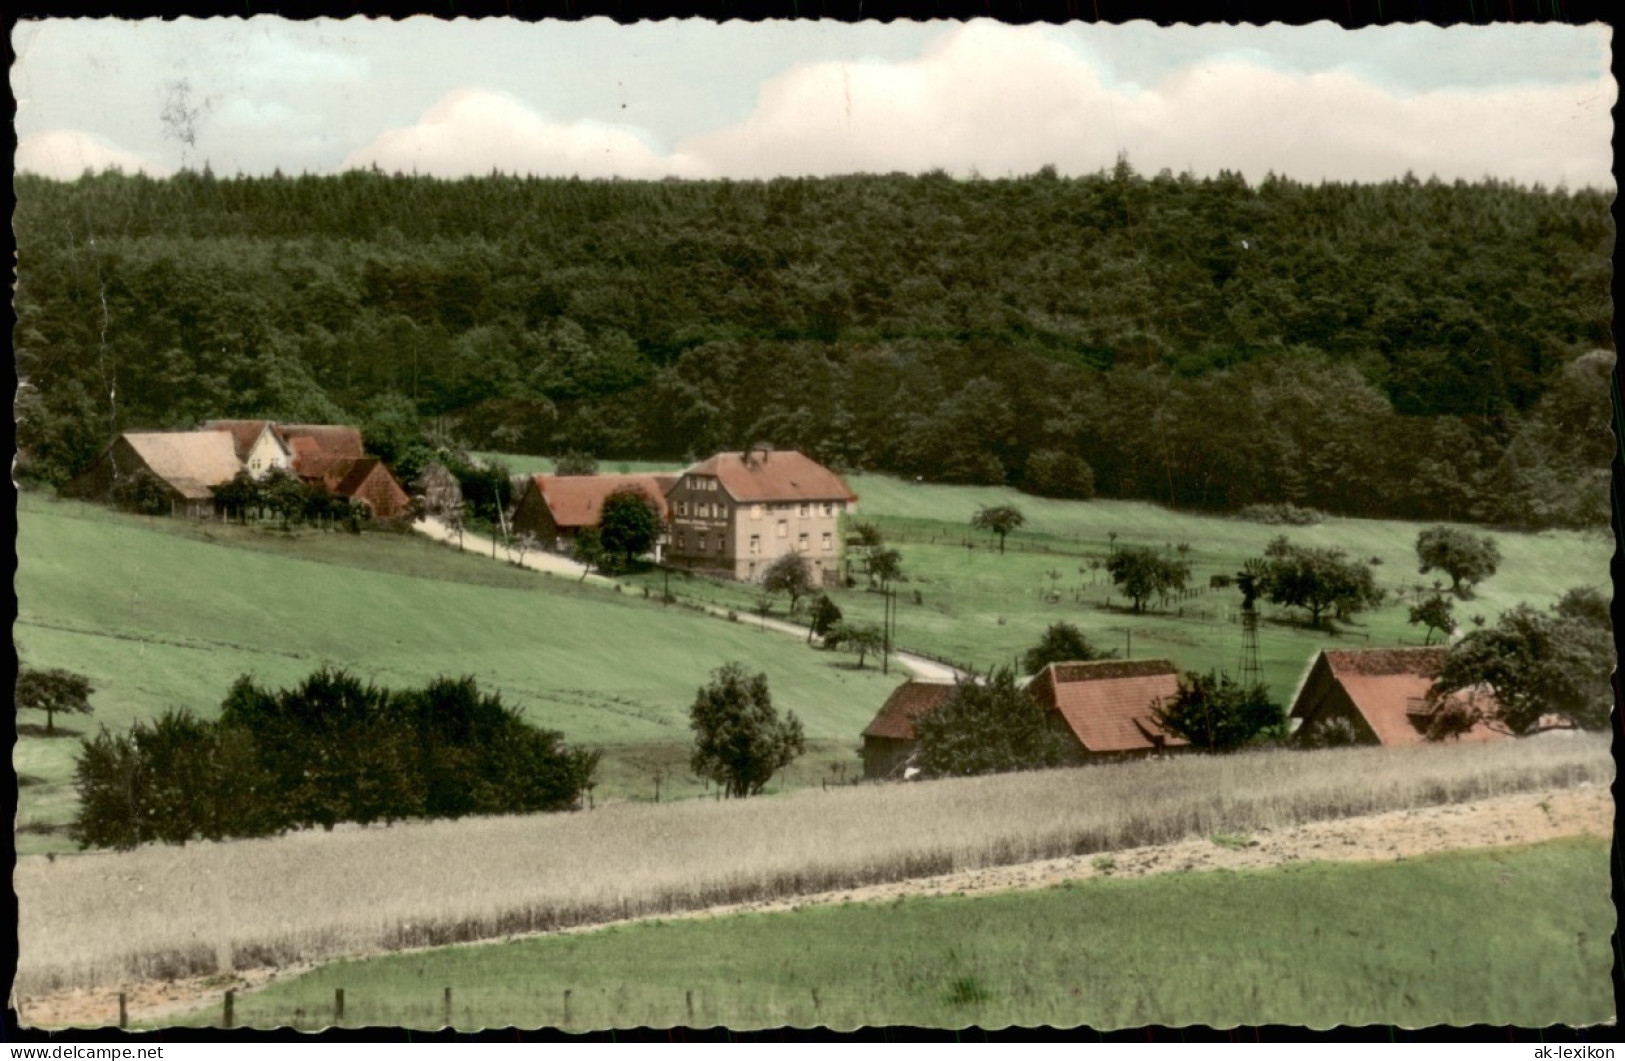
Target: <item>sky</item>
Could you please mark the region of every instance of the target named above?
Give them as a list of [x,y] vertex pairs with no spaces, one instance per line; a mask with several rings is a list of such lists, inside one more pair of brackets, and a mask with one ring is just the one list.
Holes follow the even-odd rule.
[[1017,177],[1049,164],[1064,176],[1098,172],[1124,154],[1139,172],[1240,173],[1254,183],[1270,172],[1307,181],[1381,181],[1405,175],[1613,189],[1611,29],[1601,25],[1394,26],[1348,31],[1324,22],[1308,26],[1006,25],[988,21],[863,23],[795,22],[522,23],[504,20],[287,20],[261,15],[250,19],[50,20],[18,23],[14,29],[17,169],[63,179],[110,167],[161,175],[206,164],[217,174],[327,174],[368,167],[449,177],[501,172],[589,178],[760,178],[942,169],[957,176]]

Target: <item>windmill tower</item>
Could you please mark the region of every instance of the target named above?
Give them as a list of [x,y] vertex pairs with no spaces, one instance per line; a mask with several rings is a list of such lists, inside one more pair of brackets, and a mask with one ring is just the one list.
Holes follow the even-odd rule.
[[1242,685],[1248,687],[1262,683],[1258,649],[1258,614],[1255,603],[1260,591],[1259,582],[1262,571],[1256,561],[1250,560],[1236,576],[1236,583],[1243,596],[1241,615],[1242,627],[1242,651],[1239,669],[1239,679]]

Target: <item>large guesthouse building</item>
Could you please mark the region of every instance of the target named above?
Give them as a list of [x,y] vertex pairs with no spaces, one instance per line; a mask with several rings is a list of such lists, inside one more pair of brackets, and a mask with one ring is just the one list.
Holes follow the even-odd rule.
[[667,562],[745,581],[758,580],[774,560],[789,553],[801,556],[815,584],[835,583],[839,578],[841,547],[839,519],[858,500],[841,477],[799,452],[764,449],[720,453],[687,468],[665,494],[671,531]]

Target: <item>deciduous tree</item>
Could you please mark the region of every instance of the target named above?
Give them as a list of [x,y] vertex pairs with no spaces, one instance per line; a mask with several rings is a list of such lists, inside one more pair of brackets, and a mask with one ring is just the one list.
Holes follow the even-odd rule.
[[1413,625],[1424,625],[1427,631],[1424,644],[1430,644],[1435,631],[1446,639],[1455,628],[1452,602],[1441,594],[1436,592],[1423,602],[1410,608],[1408,622]]
[[713,671],[710,683],[698,690],[690,715],[696,741],[690,758],[691,771],[720,785],[729,798],[743,798],[761,793],[772,776],[806,750],[801,724],[792,711],[781,719],[772,702],[765,673],[749,674],[740,663],[729,663]]
[[885,637],[879,626],[874,624],[838,622],[824,635],[824,644],[827,649],[858,653],[858,667],[862,669],[867,655],[871,653],[879,654],[885,650]]
[[1452,590],[1458,597],[1471,597],[1474,585],[1493,575],[1497,570],[1501,558],[1497,544],[1490,536],[1473,534],[1455,527],[1435,526],[1421,531],[1416,542],[1416,552],[1420,561],[1420,572],[1426,574],[1436,569],[1443,571],[1452,579]]
[[[1436,706],[1445,707],[1447,699],[1464,692],[1476,715],[1467,725],[1480,718],[1504,732],[1520,736],[1540,730],[1547,715],[1586,729],[1606,728],[1612,699],[1609,675],[1614,665],[1612,640],[1607,630],[1559,615],[1549,615],[1523,604],[1501,614],[1495,625],[1473,630],[1451,648],[1427,696]],[[1488,698],[1476,694],[1485,688],[1493,694]]]
[[1270,699],[1263,684],[1244,686],[1222,671],[1194,672],[1182,674],[1173,700],[1153,705],[1152,712],[1157,724],[1164,732],[1184,739],[1194,746],[1208,751],[1221,752],[1234,751],[1264,734],[1284,732],[1286,720],[1282,707]]
[[982,506],[971,520],[971,527],[988,531],[998,536],[1000,547],[1000,553],[1004,554],[1007,535],[1025,524],[1025,518],[1020,509],[1009,505]]
[[824,637],[842,621],[842,612],[836,603],[826,594],[820,592],[814,602],[810,619],[808,639],[810,644],[812,636]]
[[92,707],[88,699],[94,691],[87,677],[60,668],[38,669],[23,666],[18,673],[14,692],[15,710],[45,711],[47,718],[47,733],[54,735],[54,715],[59,714],[92,714]]
[[1026,673],[1035,674],[1049,664],[1074,661],[1083,662],[1114,657],[1116,652],[1100,650],[1094,647],[1076,626],[1062,621],[1050,625],[1038,643],[1026,652],[1021,663]]
[[628,486],[615,491],[605,498],[597,526],[598,539],[606,556],[611,557],[623,570],[631,567],[635,560],[654,548],[660,532],[659,511],[654,502],[640,487]]
[[1314,548],[1295,546],[1283,536],[1272,541],[1266,549],[1260,588],[1272,603],[1289,607],[1301,607],[1309,610],[1312,626],[1321,626],[1323,614],[1329,610],[1339,619],[1346,620],[1356,613],[1380,603],[1384,595],[1377,585],[1369,564],[1349,560],[1342,549],[1322,547]]
[[1113,581],[1130,600],[1135,613],[1143,611],[1144,605],[1152,596],[1166,597],[1169,593],[1184,590],[1190,574],[1190,565],[1188,561],[1168,557],[1149,548],[1138,546],[1126,546],[1115,549],[1105,565]]
[[1000,667],[984,682],[969,680],[959,682],[950,698],[937,709],[915,720],[919,741],[918,764],[923,772],[932,776],[963,776],[1054,767],[1068,762],[1070,738],[1026,691],[1017,686],[1012,670]]
[[770,594],[786,594],[790,601],[789,610],[794,614],[801,598],[812,589],[812,580],[806,564],[797,553],[785,553],[770,563],[763,575],[762,582],[763,589]]

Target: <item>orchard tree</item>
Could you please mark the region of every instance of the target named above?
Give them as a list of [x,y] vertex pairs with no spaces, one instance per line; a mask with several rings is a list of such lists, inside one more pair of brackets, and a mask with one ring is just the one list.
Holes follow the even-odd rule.
[[794,614],[801,598],[812,589],[811,577],[806,564],[798,554],[792,552],[783,555],[773,561],[765,570],[762,581],[763,589],[770,594],[785,594],[790,598],[789,611]]
[[1611,602],[1608,595],[1593,587],[1574,587],[1566,592],[1553,607],[1559,617],[1606,631],[1611,631]]
[[1037,645],[1027,651],[1023,658],[1023,667],[1026,673],[1035,674],[1051,663],[1080,662],[1111,658],[1115,656],[1115,652],[1099,650],[1093,646],[1076,626],[1062,621],[1049,626]]
[[1413,625],[1424,625],[1427,630],[1424,644],[1431,644],[1434,633],[1438,632],[1442,639],[1447,639],[1455,627],[1452,602],[1439,592],[1435,592],[1423,602],[1410,608],[1408,622]]
[[1182,738],[1197,748],[1213,752],[1232,752],[1262,735],[1283,732],[1287,721],[1282,707],[1271,700],[1263,684],[1244,686],[1222,671],[1210,671],[1204,674],[1192,671],[1180,676],[1177,694],[1169,701],[1155,704],[1151,710],[1157,724],[1165,733]]
[[1020,509],[1009,505],[982,506],[971,520],[971,526],[976,529],[990,531],[998,536],[1001,554],[1005,553],[1005,542],[1007,535],[1025,524],[1025,518]]
[[[1454,730],[1481,720],[1502,731],[1518,736],[1540,731],[1547,716],[1555,716],[1583,729],[1602,729],[1608,725],[1612,695],[1609,677],[1615,663],[1610,632],[1598,626],[1521,605],[1502,614],[1494,626],[1473,630],[1451,648],[1427,696],[1437,709],[1460,711],[1460,693],[1467,693],[1468,712]],[[1477,696],[1478,690],[1488,688],[1491,697]]]
[[824,644],[827,649],[858,653],[858,668],[863,668],[867,654],[885,652],[885,637],[879,626],[874,624],[837,622],[824,636]]
[[1133,612],[1143,612],[1144,604],[1154,596],[1165,597],[1170,593],[1184,590],[1190,575],[1190,565],[1187,561],[1170,558],[1149,548],[1138,546],[1125,546],[1115,550],[1106,563],[1106,568],[1113,581],[1132,602]]
[[969,680],[959,682],[950,698],[935,710],[914,721],[919,738],[918,762],[922,771],[929,776],[965,776],[1056,767],[1070,760],[1071,740],[1033,697],[1017,685],[1011,668],[999,668],[984,682]]
[[54,735],[54,715],[59,714],[92,714],[89,698],[94,691],[87,677],[58,668],[42,669],[22,667],[17,677],[14,692],[15,710],[45,711],[47,718],[47,735]]
[[1451,589],[1458,597],[1469,598],[1473,595],[1473,586],[1497,572],[1501,558],[1498,547],[1492,537],[1473,534],[1455,527],[1433,526],[1419,533],[1415,549],[1420,562],[1420,572],[1426,574],[1436,569],[1448,575],[1452,581]]
[[729,663],[713,672],[710,684],[698,690],[691,712],[690,728],[695,732],[695,744],[689,761],[693,773],[716,782],[730,799],[760,794],[771,777],[806,750],[801,724],[792,711],[781,719],[772,702],[765,673],[749,674],[740,663]]
[[1339,619],[1346,620],[1356,613],[1380,603],[1384,595],[1377,585],[1369,564],[1349,560],[1342,549],[1301,547],[1292,544],[1283,536],[1272,541],[1266,549],[1260,587],[1273,603],[1290,607],[1303,607],[1311,613],[1311,626],[1320,627],[1325,612],[1330,611]]
[[878,580],[883,589],[893,581],[901,580],[902,575],[902,558],[900,552],[894,548],[879,548],[870,554],[868,561],[868,573],[872,582]]
[[630,567],[636,558],[645,554],[654,547],[660,532],[659,509],[643,490],[633,485],[613,491],[604,501],[597,526],[599,543],[606,558],[611,558],[624,569]]
[[826,593],[819,593],[812,606],[808,638],[809,644],[813,636],[824,637],[842,621],[842,611]]

